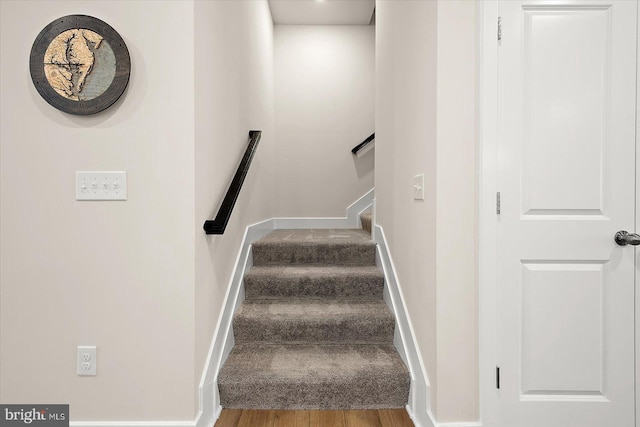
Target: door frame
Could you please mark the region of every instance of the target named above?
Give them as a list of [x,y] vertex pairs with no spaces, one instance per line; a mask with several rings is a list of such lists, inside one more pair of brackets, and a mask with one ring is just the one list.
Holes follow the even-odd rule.
[[[639,218],[640,214],[640,192],[639,155],[638,151],[640,147],[638,141],[640,133],[640,120],[639,116],[640,106],[640,8],[640,1],[637,1],[636,41],[636,110],[635,114],[636,118],[635,165],[636,170],[635,177],[635,218],[634,231],[638,233],[640,224]],[[635,272],[634,279],[635,301],[635,311],[634,313],[635,321],[635,410],[636,418],[635,425],[640,427],[640,370],[638,366],[640,359],[640,318],[639,314],[640,300],[640,293],[638,289],[640,278],[638,274],[638,269],[640,265],[640,250],[634,247],[635,255]]]
[[[478,287],[479,397],[480,419],[481,424],[488,427],[505,427],[498,424],[498,407],[500,392],[496,387],[495,367],[501,365],[497,351],[497,236],[496,193],[500,190],[498,184],[498,57],[499,44],[497,37],[499,10],[499,0],[484,0],[478,2],[477,17],[477,136],[479,177],[478,188],[479,199],[478,214]],[[640,1],[637,8],[636,37],[637,42],[636,97],[636,190],[635,231],[640,230],[640,161],[638,139],[640,133]],[[638,365],[640,352],[640,319],[638,307],[640,307],[640,292],[635,291],[635,374],[636,426],[640,426],[640,369]],[[636,264],[635,287],[637,291],[640,280],[638,269],[640,262],[640,250],[636,250]]]
[[479,397],[480,419],[482,426],[498,426],[498,391],[496,387],[497,345],[496,318],[497,276],[497,241],[496,196],[498,189],[497,137],[498,133],[498,42],[497,38],[498,18],[498,0],[485,0],[477,3],[477,44],[478,82],[477,105],[479,186],[478,229],[478,288]]

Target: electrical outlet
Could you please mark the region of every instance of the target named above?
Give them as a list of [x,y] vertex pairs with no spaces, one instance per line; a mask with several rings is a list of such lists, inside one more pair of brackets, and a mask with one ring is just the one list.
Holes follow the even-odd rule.
[[77,346],[77,375],[82,376],[96,376],[97,366],[97,350],[96,346]]

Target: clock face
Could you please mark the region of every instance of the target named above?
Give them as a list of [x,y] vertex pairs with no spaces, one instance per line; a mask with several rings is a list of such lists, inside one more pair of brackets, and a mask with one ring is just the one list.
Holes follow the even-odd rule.
[[71,15],[56,20],[43,29],[36,39],[31,51],[30,66],[32,79],[37,90],[48,103],[64,112],[81,115],[94,114],[111,106],[123,93],[128,83],[130,71],[130,60],[128,50],[120,35],[107,24],[95,18],[84,15]]

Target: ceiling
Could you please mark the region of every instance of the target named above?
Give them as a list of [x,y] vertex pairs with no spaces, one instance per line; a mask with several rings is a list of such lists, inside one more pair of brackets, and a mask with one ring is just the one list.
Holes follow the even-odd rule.
[[369,25],[372,20],[375,7],[375,0],[269,0],[270,7],[273,20],[276,25]]

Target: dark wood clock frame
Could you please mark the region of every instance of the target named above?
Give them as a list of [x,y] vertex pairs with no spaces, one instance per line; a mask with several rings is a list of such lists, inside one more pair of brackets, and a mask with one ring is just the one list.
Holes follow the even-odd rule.
[[[36,38],[31,49],[30,60],[30,69],[32,81],[40,95],[52,106],[64,112],[77,115],[91,115],[104,110],[114,104],[123,93],[127,86],[129,79],[131,66],[128,48],[120,35],[108,24],[96,18],[85,15],[67,15],[52,22],[43,29]],[[115,75],[110,85],[102,94],[93,99],[75,101],[60,95],[50,85],[44,72],[44,56],[49,45],[58,35],[70,29],[88,29],[102,36],[107,42],[114,53],[116,65]]]

